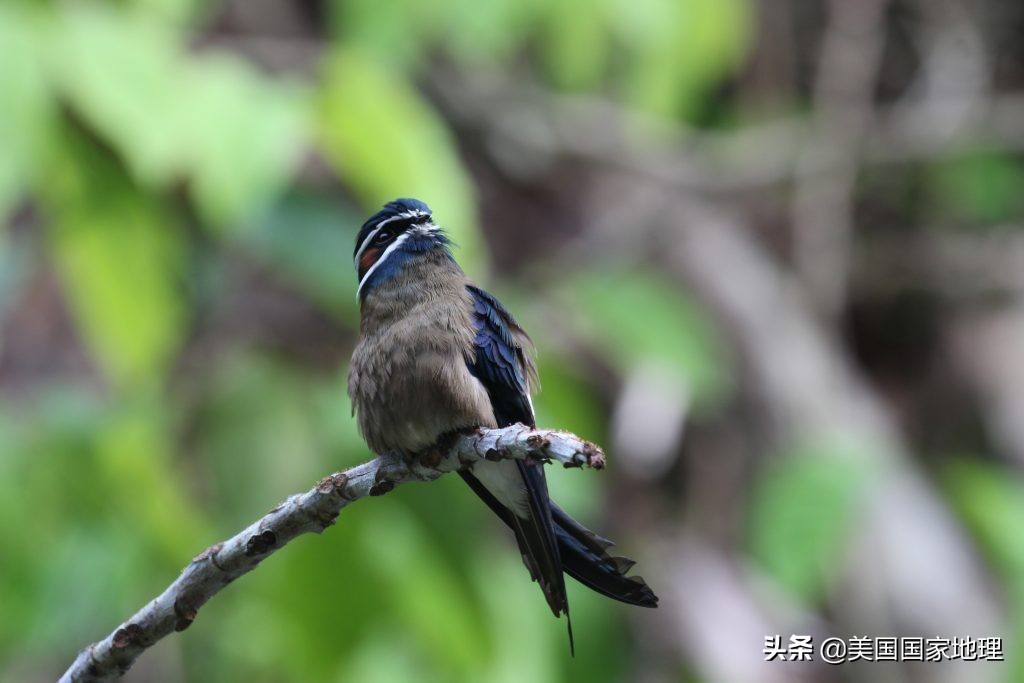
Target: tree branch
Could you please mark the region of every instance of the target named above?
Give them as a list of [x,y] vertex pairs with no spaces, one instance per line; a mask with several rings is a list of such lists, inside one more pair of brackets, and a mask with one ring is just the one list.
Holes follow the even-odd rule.
[[589,466],[600,470],[604,465],[604,454],[598,446],[566,432],[530,429],[521,424],[500,429],[482,429],[457,438],[446,453],[439,449],[424,456],[417,462],[407,462],[396,456],[384,456],[324,478],[307,492],[292,496],[235,536],[208,548],[190,562],[175,581],[160,595],[123,623],[104,639],[85,648],[61,678],[61,682],[111,681],[120,678],[141,654],[171,632],[184,630],[191,624],[201,606],[228,584],[256,567],[260,562],[299,535],[310,532],[320,533],[333,524],[341,510],[350,503],[366,496],[378,496],[390,491],[398,484],[413,481],[431,481],[446,473],[461,469],[481,460],[524,459],[559,462],[566,467]]

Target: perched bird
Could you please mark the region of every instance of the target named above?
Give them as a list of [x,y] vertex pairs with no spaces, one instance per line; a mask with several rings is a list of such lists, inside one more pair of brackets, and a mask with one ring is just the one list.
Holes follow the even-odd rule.
[[[469,280],[451,255],[449,238],[433,221],[431,209],[421,201],[405,198],[391,201],[365,222],[357,236],[354,253],[361,313],[360,335],[350,366],[348,389],[363,437],[374,452],[416,457],[444,438],[472,427],[503,427],[515,423],[536,426],[530,392],[538,384],[530,339],[499,301]],[[469,486],[514,533],[525,564],[556,616],[569,613],[563,571],[600,594],[634,605],[656,607],[658,598],[640,577],[626,575],[633,561],[607,553],[612,543],[585,528],[549,499],[543,466],[537,462],[508,460],[498,462],[482,461],[459,473]],[[569,621],[570,648],[574,643]]]

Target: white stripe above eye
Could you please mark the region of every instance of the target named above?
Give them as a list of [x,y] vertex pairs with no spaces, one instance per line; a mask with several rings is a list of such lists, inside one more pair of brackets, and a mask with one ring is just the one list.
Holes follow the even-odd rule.
[[420,211],[415,211],[411,212],[404,212],[380,221],[370,233],[364,239],[354,257],[354,265],[358,273],[360,258],[365,250],[372,242],[381,229],[381,228],[390,223],[397,221],[415,217],[424,216],[429,218],[430,214]]
[[360,281],[357,291],[357,299],[360,297],[362,288],[376,270],[389,256],[393,252],[404,242],[408,239],[411,233],[405,232],[400,235],[396,240],[391,243],[369,269]]

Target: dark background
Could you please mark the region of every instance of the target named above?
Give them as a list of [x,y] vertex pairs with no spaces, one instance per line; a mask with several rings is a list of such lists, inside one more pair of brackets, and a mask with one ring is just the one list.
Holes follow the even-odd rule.
[[[570,585],[577,642],[575,661],[506,533],[454,476],[350,507],[325,536],[302,538],[205,606],[194,626],[143,655],[129,681],[1008,681],[1023,680],[1024,539],[1024,4],[1010,0],[708,0],[206,1],[36,2],[4,0],[0,19],[0,680],[45,681],[162,589],[191,557],[328,473],[368,458],[351,416],[343,379],[358,325],[351,243],[362,219],[395,195],[423,198],[459,244],[459,261],[512,309],[537,341],[543,389],[536,400],[540,424],[569,429],[608,448],[606,472],[550,471],[552,492],[572,513],[616,540],[663,599],[659,611],[628,609]],[[762,661],[765,635],[1004,637],[1006,663],[826,665]]]

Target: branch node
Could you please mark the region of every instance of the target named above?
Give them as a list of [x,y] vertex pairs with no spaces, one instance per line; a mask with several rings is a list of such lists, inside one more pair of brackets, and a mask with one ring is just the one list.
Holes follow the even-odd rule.
[[114,634],[112,641],[113,648],[122,649],[131,645],[140,645],[144,634],[143,630],[138,624],[132,623],[128,623],[117,630]]
[[336,473],[324,478],[319,481],[316,488],[319,493],[327,495],[333,492],[340,497],[346,498],[344,491],[348,481],[348,476],[343,473]]
[[540,451],[543,451],[550,447],[551,443],[548,437],[536,433],[529,436],[526,441],[529,448],[538,455],[540,455]]
[[191,560],[193,564],[209,560],[214,566],[223,571],[223,568],[217,563],[216,558],[217,553],[223,548],[224,544],[223,541],[210,546]]
[[403,462],[392,460],[390,462],[382,464],[378,469],[374,477],[374,483],[371,487],[368,493],[371,496],[381,496],[393,490],[396,484],[396,480],[400,481],[404,479],[403,474],[406,475],[412,474],[412,469]]
[[84,652],[87,653],[87,672],[90,677],[99,677],[101,674],[100,663],[95,659],[95,654],[97,643],[93,643],[86,648]]
[[245,545],[245,556],[252,557],[265,554],[274,548],[277,541],[276,534],[270,530],[265,530],[249,538]]
[[176,618],[174,629],[178,632],[185,630],[192,624],[197,614],[197,609],[184,604],[182,600],[174,601],[173,607]]
[[386,479],[385,480],[379,481],[374,484],[369,491],[369,496],[381,496],[393,490],[395,486],[394,482]]

